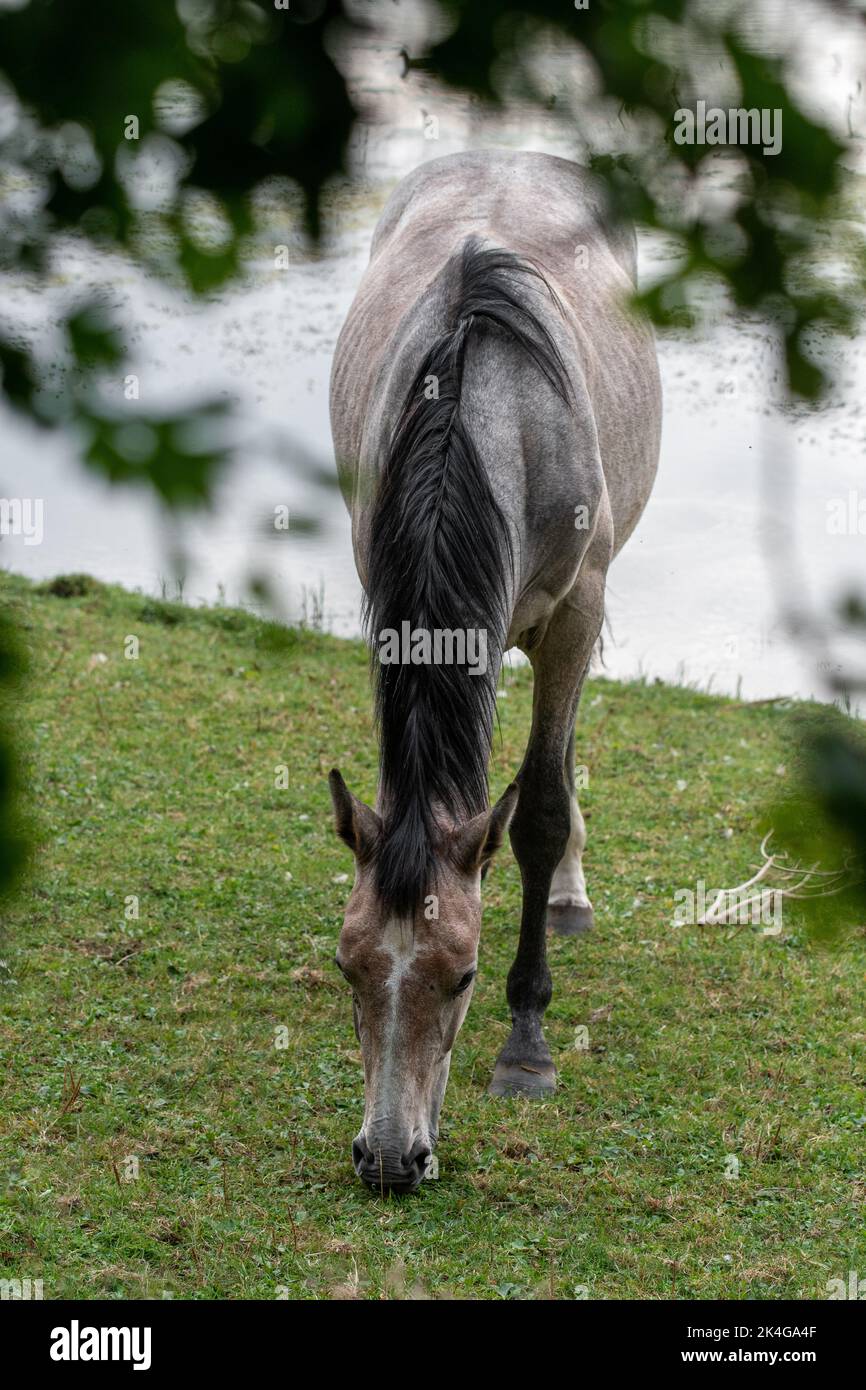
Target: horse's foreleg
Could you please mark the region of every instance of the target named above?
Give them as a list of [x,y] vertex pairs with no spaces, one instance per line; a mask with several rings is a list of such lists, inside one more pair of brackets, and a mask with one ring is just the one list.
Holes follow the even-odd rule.
[[576,845],[572,783],[572,757],[574,722],[580,690],[602,622],[607,549],[600,545],[603,564],[586,564],[572,592],[557,610],[538,649],[531,654],[534,673],[533,719],[529,743],[519,776],[520,794],[510,834],[524,885],[519,945],[507,982],[507,996],[512,1018],[512,1031],[497,1060],[489,1092],[495,1095],[522,1093],[539,1096],[555,1088],[555,1069],[541,1024],[553,990],[546,955],[546,931],[552,887],[560,864],[573,864],[572,847]]
[[492,1095],[519,1093],[538,1095],[555,1089],[555,1069],[542,1028],[543,1016],[551,998],[552,984],[546,957],[546,924],[547,904],[553,873],[566,847],[569,834],[569,799],[563,775],[563,731],[558,740],[550,727],[543,738],[533,736],[519,777],[520,797],[509,834],[521,871],[523,891],[519,944],[507,981],[507,996],[512,1018],[512,1030],[497,1060],[490,1088]]

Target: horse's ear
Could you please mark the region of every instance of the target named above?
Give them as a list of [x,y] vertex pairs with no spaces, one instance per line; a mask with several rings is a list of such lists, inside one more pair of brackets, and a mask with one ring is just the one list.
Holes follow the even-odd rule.
[[328,779],[335,815],[337,833],[361,862],[369,859],[381,832],[381,820],[375,811],[351,793],[338,770],[333,768]]
[[477,816],[453,832],[451,842],[451,852],[454,859],[466,872],[485,871],[494,855],[501,846],[509,827],[516,808],[519,792],[518,783],[512,782],[492,809]]

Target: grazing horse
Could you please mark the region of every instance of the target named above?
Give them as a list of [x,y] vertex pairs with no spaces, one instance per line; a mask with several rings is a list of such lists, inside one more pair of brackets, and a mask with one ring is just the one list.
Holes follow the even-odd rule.
[[[400,182],[374,231],[370,261],[337,343],[331,382],[331,420],[341,486],[351,513],[355,561],[365,592],[366,627],[372,644],[380,744],[379,784],[375,810],[351,794],[337,769],[329,777],[338,833],[354,852],[356,872],[336,956],[349,985],[365,1072],[365,1116],[352,1150],[356,1173],[373,1187],[411,1192],[428,1172],[455,1038],[467,1011],[477,968],[483,874],[508,830],[524,887],[519,941],[506,986],[512,1029],[495,1065],[490,1093],[542,1095],[555,1087],[555,1068],[541,1025],[551,994],[545,929],[574,936],[593,924],[582,866],[585,830],[574,788],[574,721],[581,687],[602,625],[607,567],[636,525],[656,476],[662,401],[652,330],[627,306],[637,272],[634,232],[608,220],[597,182],[570,161],[531,153],[473,152],[432,160]],[[498,803],[488,807],[487,772],[502,654],[515,645],[529,657],[535,678],[531,731],[521,769]]]

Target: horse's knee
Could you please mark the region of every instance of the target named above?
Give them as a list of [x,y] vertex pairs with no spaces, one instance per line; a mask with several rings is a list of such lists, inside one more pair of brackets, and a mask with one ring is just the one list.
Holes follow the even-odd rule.
[[520,798],[510,831],[511,844],[522,871],[536,871],[540,874],[553,874],[566,851],[571,831],[570,799],[564,784],[560,788],[555,782],[537,790],[521,784]]

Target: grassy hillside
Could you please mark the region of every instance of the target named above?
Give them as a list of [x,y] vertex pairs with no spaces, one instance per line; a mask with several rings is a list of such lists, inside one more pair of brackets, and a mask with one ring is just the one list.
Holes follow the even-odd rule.
[[[351,859],[331,830],[325,773],[336,763],[358,794],[373,798],[376,760],[363,647],[303,631],[279,642],[269,627],[237,611],[185,609],[99,586],[61,598],[4,575],[1,588],[31,649],[31,678],[21,718],[38,847],[27,888],[5,909],[0,971],[0,1277],[42,1278],[46,1297],[167,1297],[824,1298],[827,1279],[866,1272],[866,1025],[863,1010],[866,941],[861,933],[833,952],[813,946],[789,913],[779,937],[755,927],[672,927],[674,892],[704,879],[710,887],[742,881],[757,860],[759,810],[786,776],[786,714],[774,706],[749,707],[664,686],[592,681],[584,696],[577,760],[588,765],[586,870],[599,926],[588,939],[550,941],[554,994],[546,1030],[561,1077],[557,1096],[545,1104],[485,1097],[492,1062],[507,1032],[504,981],[516,942],[520,878],[506,849],[488,879],[478,986],[456,1052],[443,1118],[439,1177],[413,1199],[380,1201],[354,1179],[349,1148],[361,1118],[362,1079],[347,990],[332,962]],[[491,778],[497,795],[517,769],[528,728],[530,675],[508,673]],[[289,789],[275,788],[277,766],[289,767]],[[589,1050],[574,1046],[579,1026],[589,1027]],[[127,637],[139,638],[138,659],[124,657]]]

